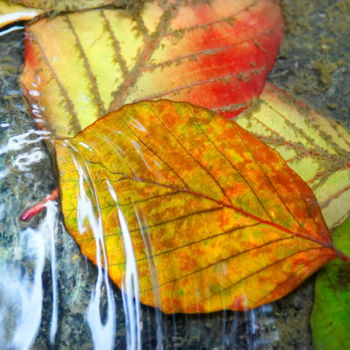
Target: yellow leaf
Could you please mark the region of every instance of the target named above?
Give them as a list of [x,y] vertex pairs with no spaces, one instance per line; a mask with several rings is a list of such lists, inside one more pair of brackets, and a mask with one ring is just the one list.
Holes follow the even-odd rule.
[[29,20],[41,14],[44,12],[38,9],[30,8],[23,6],[19,4],[9,3],[8,1],[0,0],[0,28],[15,22]]
[[349,216],[350,212],[350,132],[339,123],[335,121],[320,115],[302,103],[289,96],[283,91],[268,83],[261,95],[256,107],[235,119],[239,124],[262,141],[276,150],[287,162],[289,166],[307,182],[314,192],[321,208],[324,217],[329,228],[335,228]]
[[15,0],[11,1],[5,0],[0,0],[0,28],[13,23],[21,21],[27,21],[51,11],[61,12],[68,11],[73,11],[93,8],[105,6],[113,3],[115,5],[126,5],[126,3],[121,0],[44,0]]
[[237,124],[229,122],[207,110],[187,104],[167,101],[131,104],[100,119],[72,139],[56,141],[56,146],[63,214],[66,226],[80,247],[83,254],[96,264],[101,264],[107,269],[112,280],[121,288],[125,289],[125,281],[134,276],[141,303],[157,307],[167,313],[185,312],[190,313],[217,311],[223,309],[244,310],[274,301],[288,293],[326,262],[341,254],[333,248],[330,235],[325,225],[312,191],[287,165],[279,155]]
[[[60,12],[65,11],[70,11],[86,9],[99,7],[118,2],[114,0],[16,0],[14,1],[25,6],[41,9],[47,11],[56,11]],[[118,3],[122,3],[120,0]]]

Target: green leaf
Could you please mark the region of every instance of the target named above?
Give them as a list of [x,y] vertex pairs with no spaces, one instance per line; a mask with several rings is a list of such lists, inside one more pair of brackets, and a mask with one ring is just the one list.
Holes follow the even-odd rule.
[[[316,283],[315,298],[315,302],[312,314],[311,322],[314,346],[316,350],[329,350],[350,349],[350,265],[339,259],[328,264],[318,275]],[[340,249],[346,254],[350,254],[350,217],[335,231],[334,238],[334,242],[338,249]]]

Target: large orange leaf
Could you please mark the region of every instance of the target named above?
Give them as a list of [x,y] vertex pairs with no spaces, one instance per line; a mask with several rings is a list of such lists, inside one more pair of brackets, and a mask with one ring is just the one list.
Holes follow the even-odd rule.
[[138,14],[122,10],[95,10],[57,16],[53,19],[43,19],[27,27],[25,64],[22,80],[27,98],[38,121],[48,121],[48,127],[61,137],[73,136],[109,111],[118,109],[125,104],[141,100],[164,98],[179,101],[185,101],[217,111],[227,117],[232,117],[247,107],[262,90],[267,73],[273,65],[281,41],[282,25],[281,12],[277,0],[214,0],[209,2],[189,1],[179,1],[175,3],[168,1],[146,2],[144,9]]
[[325,225],[315,198],[311,190],[277,153],[235,123],[228,122],[208,111],[188,104],[163,101],[128,105],[96,122],[72,139],[56,141],[57,158],[60,175],[62,207],[66,226],[81,248],[83,254],[96,264],[105,253],[110,278],[123,289],[125,274],[136,273],[132,268],[137,268],[140,302],[158,307],[166,313],[185,312],[191,313],[216,311],[222,309],[243,310],[276,300],[292,290],[317,269],[340,253],[333,248],[330,235]]

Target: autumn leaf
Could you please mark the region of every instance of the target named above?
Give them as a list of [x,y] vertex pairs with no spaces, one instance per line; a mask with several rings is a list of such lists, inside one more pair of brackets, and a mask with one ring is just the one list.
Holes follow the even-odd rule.
[[94,8],[108,5],[114,3],[118,3],[116,2],[122,3],[122,1],[108,0],[58,0],[60,1],[54,0],[13,0],[13,1],[28,7],[38,8],[47,11],[52,11],[50,10],[59,11],[69,11],[85,9]]
[[320,115],[301,102],[296,100],[283,91],[267,83],[256,106],[244,115],[239,116],[236,120],[240,125],[253,134],[266,144],[273,148],[286,160],[288,164],[313,190],[321,208],[324,217],[329,228],[335,228],[350,215],[350,132],[339,123],[335,121]]
[[83,254],[96,264],[105,253],[110,277],[122,289],[125,276],[136,263],[141,303],[158,307],[166,313],[184,312],[188,313],[209,312],[223,309],[244,310],[274,301],[290,292],[312,273],[340,253],[333,248],[330,235],[325,225],[315,198],[309,187],[292,171],[278,154],[235,123],[229,122],[207,110],[187,104],[167,101],[157,101],[129,105],[104,117],[72,139],[56,141],[57,160],[59,170],[62,207],[66,226],[80,247]]
[[28,8],[19,4],[15,4],[4,1],[0,1],[0,28],[15,22],[20,21],[24,21],[29,20],[41,14],[43,12],[38,9]]
[[58,12],[79,10],[99,7],[111,4],[118,5],[126,4],[121,0],[45,0],[20,0],[14,1],[0,0],[0,28],[13,23],[21,21],[26,21],[31,20],[50,11],[54,11]]
[[211,109],[227,117],[232,117],[245,109],[262,90],[267,73],[273,65],[281,41],[282,29],[281,11],[275,0],[214,0],[210,3],[194,1],[190,2],[179,1],[175,3],[158,1],[146,2],[144,9],[138,14],[122,10],[104,9],[61,15],[51,19],[42,19],[27,27],[25,62],[22,81],[26,96],[31,105],[31,110],[37,121],[43,123],[59,137],[73,136],[109,111],[118,109],[123,105],[137,101],[164,98],[177,101],[185,101]]
[[[313,343],[315,350],[325,349],[330,350],[347,349],[349,345],[350,319],[350,272],[349,265],[337,260],[330,263],[323,270],[318,273],[316,282],[315,293],[315,301],[312,314],[311,322],[313,338]],[[348,254],[350,254],[350,217],[335,231],[333,237],[335,243]]]

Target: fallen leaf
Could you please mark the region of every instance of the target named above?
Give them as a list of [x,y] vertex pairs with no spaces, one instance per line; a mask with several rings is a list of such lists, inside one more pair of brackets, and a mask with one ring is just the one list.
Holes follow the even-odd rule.
[[28,7],[31,7],[45,10],[46,11],[72,11],[86,9],[94,8],[109,5],[118,1],[112,0],[58,0],[60,1],[54,0],[14,0],[18,3]]
[[280,156],[238,125],[208,111],[185,103],[158,101],[128,105],[96,122],[72,139],[56,141],[56,147],[63,215],[66,226],[80,247],[83,254],[96,264],[107,260],[109,276],[120,288],[124,287],[125,276],[132,273],[138,284],[140,302],[160,308],[165,313],[184,312],[188,313],[209,312],[223,309],[244,310],[274,301],[290,292],[312,273],[340,253],[333,248],[330,235],[325,225],[315,198],[309,187],[291,170]]
[[61,1],[53,0],[14,0],[10,2],[6,0],[0,0],[0,28],[13,23],[31,20],[50,11],[60,12],[69,11],[74,11],[95,8],[105,6],[112,4],[116,6],[123,5],[127,6],[127,0],[60,0]]
[[10,3],[6,1],[0,1],[0,28],[15,22],[29,20],[43,13],[38,9],[28,8],[24,6],[18,4]]
[[315,194],[321,208],[322,213],[329,228],[335,228],[350,215],[350,132],[338,122],[322,116],[299,101],[293,98],[283,91],[267,83],[255,108],[236,119],[239,124],[266,144],[275,149],[287,162],[289,166],[307,182]]
[[[349,345],[350,321],[350,271],[349,264],[337,260],[332,262],[319,272],[317,276],[315,291],[315,301],[311,319],[311,323],[313,338],[313,343],[315,350],[319,350],[323,349],[330,350],[348,349]],[[336,245],[346,253],[350,255],[350,217],[334,232],[333,238]]]
[[214,0],[209,3],[195,1],[191,2],[177,1],[175,5],[171,2],[152,1],[146,3],[141,13],[133,14],[125,10],[95,10],[57,16],[53,19],[42,19],[27,27],[25,62],[22,81],[33,114],[38,122],[43,123],[59,137],[73,136],[109,111],[119,109],[122,105],[142,100],[165,98],[178,101],[185,101],[211,109],[227,117],[231,117],[244,110],[261,91],[267,74],[274,63],[282,35],[282,24],[281,11],[276,0]]

